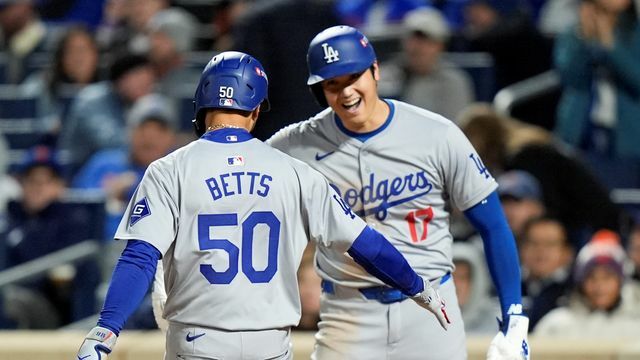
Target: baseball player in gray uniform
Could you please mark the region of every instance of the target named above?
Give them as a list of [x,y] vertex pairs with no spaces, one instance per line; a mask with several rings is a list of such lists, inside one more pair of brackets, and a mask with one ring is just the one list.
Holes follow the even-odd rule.
[[371,226],[385,235],[422,277],[430,280],[444,298],[452,324],[447,333],[430,317],[419,311],[399,290],[389,288],[363,270],[348,254],[329,248],[319,248],[316,253],[316,267],[323,280],[319,328],[313,357],[317,359],[465,359],[466,355],[464,327],[450,275],[452,271],[452,236],[449,231],[449,203],[464,212],[482,236],[491,273],[501,301],[502,322],[488,352],[490,359],[527,359],[529,352],[527,341],[528,318],[522,314],[519,263],[513,236],[505,220],[496,192],[497,185],[469,142],[456,125],[442,116],[399,101],[380,99],[377,93],[379,71],[374,50],[366,37],[356,29],[345,25],[325,29],[311,41],[307,56],[309,71],[308,85],[318,101],[326,109],[310,119],[284,128],[266,142],[272,146],[307,163],[326,176],[351,208]]
[[287,359],[291,357],[289,331],[300,319],[300,304],[296,273],[306,244],[311,239],[320,247],[336,253],[347,253],[361,266],[382,282],[398,289],[415,301],[414,307],[430,310],[446,330],[448,323],[445,306],[436,290],[413,270],[402,255],[380,234],[355,215],[322,175],[312,168],[253,138],[250,134],[262,108],[267,106],[267,77],[261,64],[251,56],[236,52],[225,52],[213,57],[204,70],[195,94],[196,116],[193,123],[200,138],[150,165],[132,199],[115,235],[116,239],[126,240],[127,244],[115,269],[97,327],[91,330],[80,347],[77,359],[104,359],[113,348],[126,319],[140,303],[153,279],[158,259],[162,258],[167,298],[163,313],[168,322],[165,359]]

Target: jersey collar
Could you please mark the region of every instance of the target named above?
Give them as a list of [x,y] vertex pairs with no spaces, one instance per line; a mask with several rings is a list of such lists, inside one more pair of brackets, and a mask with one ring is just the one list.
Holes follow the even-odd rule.
[[334,112],[334,119],[337,127],[345,134],[350,137],[355,138],[363,142],[376,135],[380,133],[389,126],[393,118],[395,110],[394,103],[386,99],[381,99],[386,102],[389,107],[390,111],[388,116],[384,123],[378,128],[369,132],[364,133],[360,133],[354,132],[346,128],[343,123],[341,119]]
[[224,128],[218,130],[206,132],[201,138],[207,140],[219,143],[238,143],[247,141],[253,139],[253,137],[246,129],[230,128]]

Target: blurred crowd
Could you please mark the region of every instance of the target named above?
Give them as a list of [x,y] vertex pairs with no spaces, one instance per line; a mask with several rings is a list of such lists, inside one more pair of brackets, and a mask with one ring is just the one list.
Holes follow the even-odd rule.
[[[306,50],[312,36],[327,27],[343,23],[360,28],[375,46],[381,71],[379,93],[442,114],[461,127],[483,160],[478,163],[497,179],[503,208],[517,241],[522,269],[523,302],[534,335],[561,337],[617,337],[631,334],[640,324],[640,138],[640,4],[632,0],[223,0],[209,2],[182,0],[0,0],[0,275],[22,265],[26,275],[10,283],[0,282],[0,328],[21,329],[61,328],[95,316],[104,297],[104,288],[121,247],[112,238],[128,201],[149,164],[195,138],[192,130],[193,94],[202,69],[216,52],[230,50],[244,51],[260,59],[269,77],[271,111],[262,115],[253,134],[263,141],[282,127],[305,119],[320,110],[307,88]],[[455,282],[468,334],[494,334],[499,310],[477,234],[459,213],[451,217],[454,239]],[[302,301],[301,330],[316,330],[321,282],[314,270],[313,249],[308,249],[298,274]],[[547,89],[548,98],[537,103],[535,96],[523,98],[521,110],[498,108],[491,103],[498,92],[521,89],[546,74],[554,74],[556,82]],[[37,271],[41,258],[86,241],[99,243],[101,252]],[[131,328],[154,328],[149,300],[126,324]]]

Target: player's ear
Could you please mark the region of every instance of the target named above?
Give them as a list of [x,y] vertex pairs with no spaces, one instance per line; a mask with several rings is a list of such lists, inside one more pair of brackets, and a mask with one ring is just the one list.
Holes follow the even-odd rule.
[[260,106],[257,107],[251,112],[249,118],[250,118],[250,122],[249,131],[251,132],[254,128],[258,119],[260,112]]
[[378,81],[380,80],[380,76],[378,63],[377,60],[372,64],[371,69],[374,79],[374,80]]

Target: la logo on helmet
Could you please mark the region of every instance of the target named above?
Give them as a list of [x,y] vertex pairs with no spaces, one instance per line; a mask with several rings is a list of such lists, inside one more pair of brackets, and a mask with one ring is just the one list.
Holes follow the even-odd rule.
[[324,53],[324,58],[326,61],[326,63],[332,63],[340,60],[339,57],[339,52],[331,47],[328,43],[323,43],[322,46]]

